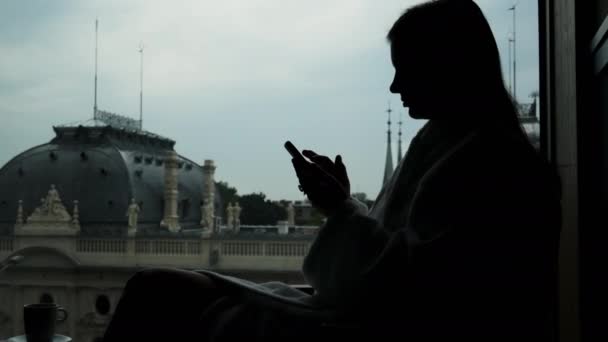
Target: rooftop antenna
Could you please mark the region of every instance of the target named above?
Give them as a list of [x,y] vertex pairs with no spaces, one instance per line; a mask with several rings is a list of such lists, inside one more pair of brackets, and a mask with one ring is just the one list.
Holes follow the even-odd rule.
[[518,3],[518,2],[508,9],[508,10],[513,12],[513,34],[512,38],[513,48],[513,97],[516,103],[517,103],[517,92],[516,87],[517,83],[516,76],[516,59],[517,61],[516,54],[516,11]]
[[95,26],[95,66],[94,87],[94,118],[95,120],[97,117],[97,81],[98,59],[98,20],[96,17]]
[[140,130],[144,129],[143,128],[143,65],[144,47],[143,43],[140,43],[139,49],[140,57],[140,100],[139,107],[140,117],[139,122]]
[[513,34],[509,33],[508,38],[508,71],[509,87],[509,91],[513,96],[513,92],[512,63],[512,48],[513,40],[512,35]]

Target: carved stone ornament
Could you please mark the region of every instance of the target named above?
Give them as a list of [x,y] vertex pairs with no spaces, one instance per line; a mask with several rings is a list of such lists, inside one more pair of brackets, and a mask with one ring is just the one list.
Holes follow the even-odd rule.
[[58,192],[52,183],[51,186],[46,197],[41,199],[41,203],[27,219],[26,223],[41,222],[71,222],[72,218],[62,203]]
[[40,204],[26,220],[24,224],[15,226],[15,234],[20,235],[36,235],[40,234],[61,235],[75,235],[79,230],[78,217],[75,222],[66,209],[61,200],[59,192],[52,183],[46,197],[41,199]]

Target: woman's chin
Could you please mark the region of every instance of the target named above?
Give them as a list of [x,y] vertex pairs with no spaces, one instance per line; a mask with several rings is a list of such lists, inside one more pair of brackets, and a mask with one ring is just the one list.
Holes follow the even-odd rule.
[[408,112],[409,116],[413,119],[426,119],[426,116],[424,115],[419,111],[418,110],[411,107],[409,107]]

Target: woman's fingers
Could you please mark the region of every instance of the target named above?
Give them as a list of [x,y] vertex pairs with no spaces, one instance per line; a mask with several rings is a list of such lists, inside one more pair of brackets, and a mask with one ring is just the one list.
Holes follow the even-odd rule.
[[342,159],[340,155],[337,155],[335,158],[335,166],[339,179],[347,179],[346,170],[346,168],[342,161]]
[[317,155],[314,151],[310,150],[302,150],[302,154],[306,157],[309,158],[313,157]]
[[303,149],[302,154],[323,169],[324,171],[329,173],[333,175],[335,172],[335,167],[334,163],[331,159],[326,156],[317,154],[313,151],[309,150],[304,150]]
[[304,191],[306,191],[307,183],[309,183],[309,177],[310,179],[309,170],[309,166],[307,162],[303,160],[294,158],[291,160],[295,171],[301,186],[303,187]]
[[346,168],[342,160],[342,159],[341,155],[337,155],[335,159],[335,163],[334,163],[336,171],[337,177],[343,185],[344,186],[346,191],[350,193],[350,184]]

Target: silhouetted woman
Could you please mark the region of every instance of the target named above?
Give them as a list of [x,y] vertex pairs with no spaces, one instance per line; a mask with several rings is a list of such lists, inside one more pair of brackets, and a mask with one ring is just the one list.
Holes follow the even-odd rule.
[[294,341],[330,335],[387,339],[393,337],[407,341],[492,341],[553,340],[555,269],[560,218],[560,204],[556,176],[534,150],[519,125],[515,107],[503,83],[498,48],[485,18],[475,2],[464,0],[436,0],[409,9],[398,19],[388,34],[395,76],[389,90],[400,95],[412,118],[429,120],[414,138],[407,153],[379,195],[371,211],[350,197],[347,171],[339,155],[333,160],[310,151],[303,151],[310,162],[293,161],[299,180],[310,200],[328,216],[305,259],[302,272],[316,292],[311,296],[281,283],[256,284],[206,271],[194,272],[162,270],[142,271],[129,281],[105,338],[109,342],[137,335],[137,340],[199,336],[216,341],[236,337]]

